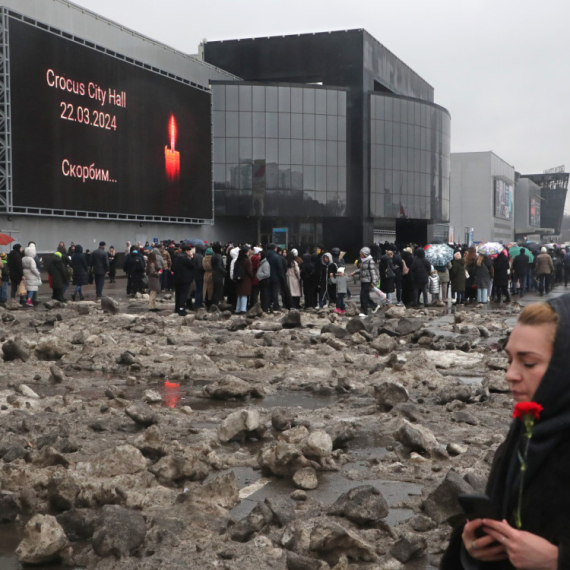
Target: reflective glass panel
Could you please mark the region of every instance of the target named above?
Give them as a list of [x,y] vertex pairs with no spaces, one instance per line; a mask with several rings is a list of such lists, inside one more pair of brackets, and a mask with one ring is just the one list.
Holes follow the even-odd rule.
[[289,139],[291,136],[291,129],[290,120],[291,116],[290,113],[279,113],[279,138],[285,138]]
[[213,114],[213,130],[214,136],[225,137],[225,111],[215,111]]
[[303,138],[308,139],[315,139],[315,119],[314,115],[305,114],[303,117]]
[[315,140],[303,140],[303,165],[315,165]]
[[240,162],[246,162],[252,160],[252,138],[241,138],[239,144]]
[[291,113],[291,138],[298,139],[303,139],[303,115],[299,113]]
[[213,151],[214,163],[225,163],[225,138],[221,137],[219,138],[214,138]]
[[266,137],[271,138],[278,138],[278,113],[266,113]]
[[261,112],[252,112],[253,132],[253,137],[265,137],[266,133],[265,113]]
[[265,98],[266,96],[265,91],[265,87],[261,86],[253,86],[252,91],[252,110],[255,112],[265,112]]
[[231,111],[237,111],[239,107],[239,91],[237,85],[226,85],[226,110]]
[[266,163],[278,163],[278,139],[272,139],[268,138],[266,141]]
[[278,112],[278,92],[277,87],[268,86],[264,89],[266,89],[266,112]]
[[239,112],[231,112],[227,111],[226,114],[226,137],[237,137],[239,134]]
[[315,138],[319,140],[326,140],[327,136],[327,116],[323,115],[316,115],[316,121]]
[[326,89],[315,89],[315,113],[320,114],[326,114],[327,106]]
[[303,164],[303,141],[296,139],[291,139],[291,164],[299,165]]
[[252,112],[239,112],[239,137],[252,137]]
[[327,119],[327,140],[334,141],[338,140],[338,116],[329,116],[325,119]]
[[279,138],[279,164],[291,164],[291,139],[285,139]]
[[212,104],[214,111],[221,111],[225,110],[225,85],[212,85]]
[[316,141],[316,155],[315,162],[316,160],[316,165],[320,165],[324,166],[328,163],[326,161],[327,159],[326,153],[327,151],[327,141]]
[[315,112],[315,89],[308,87],[303,89],[303,112],[311,114]]
[[315,187],[316,191],[326,191],[326,186],[327,182],[326,177],[326,167],[322,166],[315,166]]
[[252,87],[248,85],[244,85],[239,87],[239,111],[252,111]]
[[253,160],[264,160],[266,155],[266,147],[265,149],[266,143],[265,138],[253,138]]
[[303,113],[303,88],[291,88],[291,113]]
[[279,112],[287,112],[287,113],[291,111],[291,88],[287,87],[278,87],[279,95]]
[[338,115],[338,92],[334,90],[326,90],[327,104],[327,115]]
[[239,139],[235,138],[226,138],[226,162],[231,163],[237,163],[239,160]]

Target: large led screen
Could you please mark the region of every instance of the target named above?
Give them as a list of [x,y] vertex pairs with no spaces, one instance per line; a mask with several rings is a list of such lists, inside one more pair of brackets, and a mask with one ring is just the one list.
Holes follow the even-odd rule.
[[512,221],[513,215],[513,186],[498,178],[494,178],[494,217]]
[[13,182],[13,206],[92,212],[130,214],[207,219],[213,218],[212,203],[211,146],[211,98],[209,93],[135,65],[14,19],[10,19],[9,31]]

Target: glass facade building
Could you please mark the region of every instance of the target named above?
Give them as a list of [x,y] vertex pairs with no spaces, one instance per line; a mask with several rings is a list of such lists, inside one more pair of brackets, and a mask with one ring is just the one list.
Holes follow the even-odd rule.
[[216,215],[249,216],[341,216],[346,214],[347,192],[347,103],[346,90],[304,85],[231,83],[218,82],[213,84],[214,182]]
[[370,98],[371,171],[370,194],[370,208],[373,218],[408,218],[430,220],[436,223],[449,221],[450,185],[450,116],[448,112],[435,104],[413,99],[374,93]]
[[434,103],[434,88],[364,30],[208,42],[204,44],[204,60],[239,77],[242,81],[213,80],[214,186],[216,223],[244,223],[257,232],[243,239],[263,240],[276,228],[287,228],[291,242],[303,243],[304,235],[329,247],[337,245],[353,253],[372,240],[377,229],[395,232],[399,241],[426,242],[431,229],[449,224],[450,174],[450,117],[448,111]]

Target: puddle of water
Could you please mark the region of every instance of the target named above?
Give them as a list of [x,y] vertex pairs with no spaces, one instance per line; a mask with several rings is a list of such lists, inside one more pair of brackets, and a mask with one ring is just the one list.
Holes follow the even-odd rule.
[[303,393],[291,392],[275,392],[261,399],[254,398],[239,400],[218,400],[193,396],[186,399],[186,403],[195,410],[200,411],[205,411],[213,409],[243,408],[245,406],[251,406],[267,408],[280,408],[299,407],[305,409],[313,410],[325,408],[335,404],[337,400],[337,396],[321,396]]

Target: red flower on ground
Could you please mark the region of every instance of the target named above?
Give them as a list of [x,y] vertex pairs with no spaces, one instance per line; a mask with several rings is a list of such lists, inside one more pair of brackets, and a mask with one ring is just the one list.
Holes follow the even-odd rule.
[[521,402],[517,403],[514,409],[512,417],[517,418],[524,420],[525,416],[532,414],[535,419],[539,419],[540,414],[543,410],[543,407],[539,404],[535,402]]

